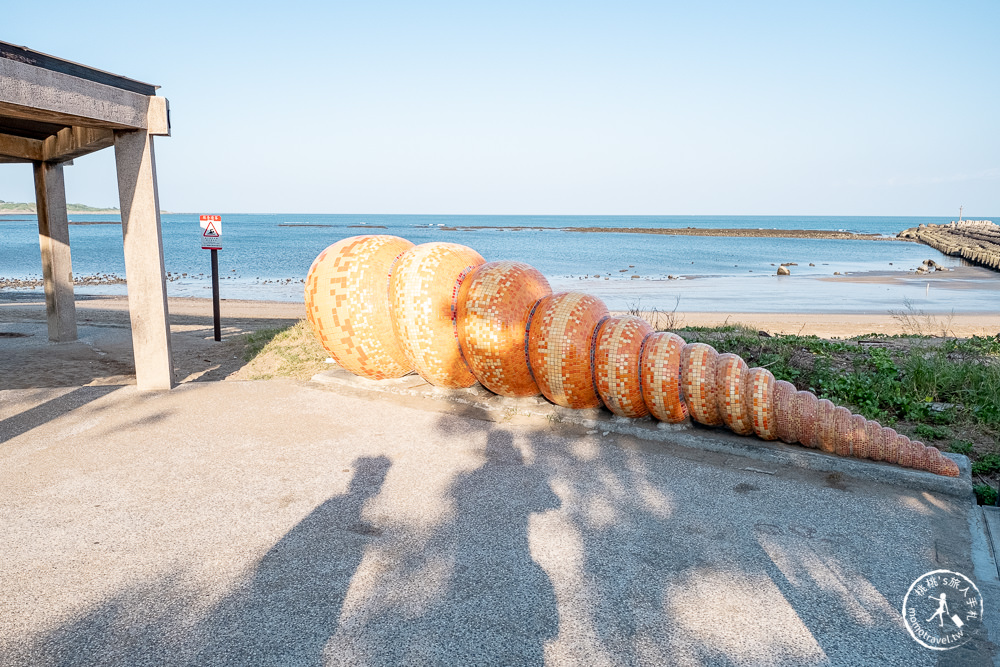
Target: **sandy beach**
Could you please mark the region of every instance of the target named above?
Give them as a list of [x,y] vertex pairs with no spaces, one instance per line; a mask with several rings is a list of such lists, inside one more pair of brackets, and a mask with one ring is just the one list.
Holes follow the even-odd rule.
[[[790,334],[813,335],[826,338],[843,338],[874,333],[888,335],[914,333],[899,314],[847,313],[811,313],[687,312],[679,310],[673,315],[676,328],[692,326],[706,327],[739,324],[774,334]],[[227,331],[251,331],[266,327],[283,326],[305,318],[304,303],[222,299],[221,306],[223,325]],[[991,313],[927,314],[910,319],[925,325],[924,335],[961,337],[996,335],[1000,332],[1000,311]],[[78,297],[78,320],[82,324],[128,326],[127,298],[116,296]],[[168,304],[172,325],[181,330],[187,327],[212,326],[212,301],[206,298],[169,298]],[[9,294],[0,293],[0,324],[16,321],[20,317],[44,321],[45,313],[43,295],[24,295],[12,300]],[[660,311],[658,324],[664,326],[669,314]],[[657,313],[642,313],[648,319],[656,319]],[[843,277],[847,280],[860,278]]]
[[[0,292],[0,389],[19,389],[81,385],[134,384],[134,372],[127,298],[114,296],[77,296],[78,342],[57,344],[48,342],[44,299],[42,293]],[[288,327],[305,317],[304,304],[293,302],[222,300],[222,342],[214,341],[211,299],[173,298],[169,300],[172,348],[178,383],[212,380],[247,379],[243,360],[244,334],[263,329]],[[907,319],[887,314],[708,313],[674,312],[674,328],[738,324],[774,334],[782,333],[844,338],[872,333],[889,335],[920,332],[925,334],[963,337],[1000,334],[1000,313],[935,315]],[[667,327],[666,315],[644,314],[656,326]]]

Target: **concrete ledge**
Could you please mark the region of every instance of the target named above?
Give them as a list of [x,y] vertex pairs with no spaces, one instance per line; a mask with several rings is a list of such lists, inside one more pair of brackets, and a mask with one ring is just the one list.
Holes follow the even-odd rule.
[[619,417],[605,409],[575,410],[555,406],[541,397],[515,399],[498,396],[478,384],[470,388],[453,390],[434,387],[415,374],[396,379],[376,381],[356,376],[338,367],[313,376],[312,381],[320,384],[345,387],[375,393],[393,394],[433,399],[447,403],[469,406],[487,413],[491,418],[502,419],[518,416],[542,418],[553,424],[565,424],[597,431],[631,436],[645,440],[748,458],[760,462],[752,470],[770,474],[785,466],[839,474],[859,479],[939,493],[964,499],[972,498],[971,464],[965,455],[945,454],[959,465],[960,477],[951,478],[880,462],[840,457],[798,446],[735,435],[727,430],[688,423],[674,425],[658,422],[650,418],[634,419]]
[[0,57],[0,109],[6,115],[69,125],[124,129],[147,129],[150,104],[148,96]]

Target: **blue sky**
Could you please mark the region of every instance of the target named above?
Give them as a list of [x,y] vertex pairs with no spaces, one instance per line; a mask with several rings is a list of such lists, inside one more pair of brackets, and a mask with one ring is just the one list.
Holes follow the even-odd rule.
[[[173,136],[155,141],[161,201],[166,210],[191,212],[590,214],[954,215],[961,203],[972,216],[1000,215],[1000,48],[999,2],[493,2],[302,2],[225,4],[180,1],[169,3],[102,2],[100,12],[80,1],[5,5],[0,39],[161,86],[172,106]],[[65,173],[69,200],[94,205],[118,205],[112,150],[77,160]],[[30,167],[0,164],[0,200],[33,199]]]

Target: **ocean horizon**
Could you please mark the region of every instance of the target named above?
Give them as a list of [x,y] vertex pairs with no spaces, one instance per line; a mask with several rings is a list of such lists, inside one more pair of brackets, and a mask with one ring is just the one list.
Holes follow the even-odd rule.
[[[995,312],[999,296],[995,271],[953,279],[944,271],[917,280],[913,273],[923,260],[932,259],[946,269],[961,269],[969,264],[921,244],[893,239],[902,230],[919,225],[948,223],[950,217],[872,216],[671,216],[312,214],[222,214],[222,249],[219,256],[222,298],[235,299],[301,301],[302,283],[314,258],[327,246],[345,237],[368,233],[393,234],[417,244],[433,241],[457,242],[477,250],[487,261],[520,260],[539,268],[556,291],[576,289],[597,295],[616,311],[631,308],[708,312],[860,312],[883,313],[909,307],[932,312]],[[172,213],[161,215],[169,297],[211,297],[210,253],[201,249],[198,214]],[[114,214],[69,214],[73,272],[77,278],[99,274],[124,277],[120,221]],[[35,217],[30,215],[0,215],[0,279],[30,280],[42,277]],[[563,227],[819,230],[878,235],[882,240],[697,236],[563,231]],[[125,285],[77,285],[77,294],[125,294]],[[790,264],[791,276],[775,276],[780,264]]]

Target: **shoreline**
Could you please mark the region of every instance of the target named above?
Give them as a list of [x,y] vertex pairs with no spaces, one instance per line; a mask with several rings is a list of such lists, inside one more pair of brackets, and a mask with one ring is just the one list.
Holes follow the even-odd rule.
[[[644,317],[654,325],[664,325],[667,317],[673,315],[676,329],[692,326],[703,327],[742,325],[773,334],[813,335],[823,338],[846,338],[870,334],[889,335],[915,333],[914,326],[918,327],[924,335],[966,338],[973,336],[991,336],[1000,334],[1000,312],[955,313],[873,313],[855,312],[841,313],[705,312],[659,311],[659,324],[653,311],[641,310]],[[271,325],[281,322],[293,323],[305,317],[305,303],[297,302],[221,299],[223,327],[228,320],[239,320],[244,326],[257,319]],[[77,300],[78,321],[90,323],[105,321],[127,325],[127,296],[92,296],[80,295]],[[13,294],[0,292],[0,323],[45,317],[44,295],[24,295],[18,299],[4,298]],[[212,299],[197,297],[168,297],[168,309],[171,317],[203,319],[207,326],[212,322]],[[614,310],[613,314],[626,314],[625,310]]]
[[877,234],[870,234],[832,230],[821,230],[799,229],[795,230],[751,228],[712,228],[680,227],[662,228],[621,227],[570,227],[516,226],[442,226],[438,228],[444,231],[474,231],[487,230],[510,231],[560,231],[572,233],[619,233],[715,237],[754,238],[777,238],[851,240],[917,242],[913,239]]

